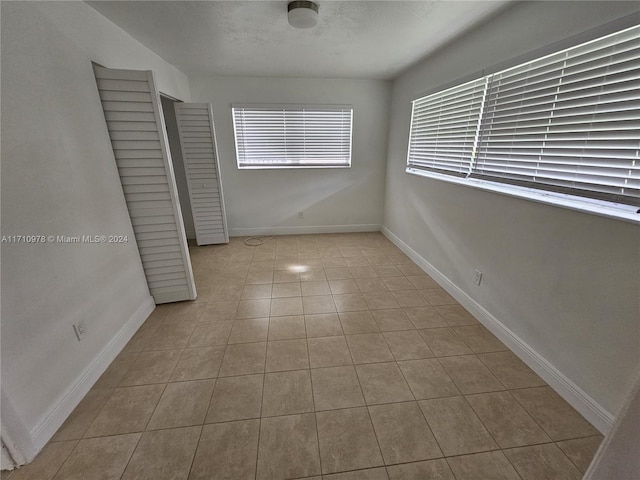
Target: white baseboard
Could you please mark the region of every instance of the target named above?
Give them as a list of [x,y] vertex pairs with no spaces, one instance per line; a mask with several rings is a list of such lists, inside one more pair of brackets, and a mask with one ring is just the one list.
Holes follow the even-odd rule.
[[396,235],[386,227],[382,225],[381,232],[438,283],[477,319],[517,355],[524,362],[541,377],[561,396],[602,433],[606,434],[612,427],[614,420],[614,416],[604,408],[529,345],[449,279]]
[[129,341],[155,308],[155,304],[153,299],[150,295],[133,314],[125,324],[111,340],[68,388],[65,392],[52,407],[30,431],[31,444],[27,451],[21,451],[27,462],[31,462],[64,422],[102,374]]
[[242,227],[238,228],[229,228],[229,236],[245,236],[268,235],[286,235],[309,234],[336,233],[371,232],[381,231],[381,224],[355,224],[353,225],[334,225],[312,226],[267,227],[247,228]]

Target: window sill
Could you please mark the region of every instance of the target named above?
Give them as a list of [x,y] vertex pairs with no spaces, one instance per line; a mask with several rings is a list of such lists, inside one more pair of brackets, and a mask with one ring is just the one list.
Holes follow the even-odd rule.
[[524,199],[553,206],[610,218],[640,225],[640,214],[636,213],[638,209],[637,207],[553,192],[549,192],[518,186],[496,183],[484,180],[456,177],[423,170],[412,167],[406,167],[406,173],[471,187],[500,194]]
[[325,166],[315,165],[265,165],[263,166],[238,166],[238,170],[278,170],[301,169],[346,169],[351,168],[351,165],[329,165]]

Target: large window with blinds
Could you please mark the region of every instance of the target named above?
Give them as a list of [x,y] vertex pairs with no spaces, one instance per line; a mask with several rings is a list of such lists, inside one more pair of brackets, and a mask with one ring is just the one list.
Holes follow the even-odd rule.
[[255,105],[232,105],[238,169],[321,167],[351,167],[352,125],[353,110],[351,106],[339,106]]
[[413,101],[407,165],[408,172],[430,172],[567,194],[640,207],[640,25],[549,55]]

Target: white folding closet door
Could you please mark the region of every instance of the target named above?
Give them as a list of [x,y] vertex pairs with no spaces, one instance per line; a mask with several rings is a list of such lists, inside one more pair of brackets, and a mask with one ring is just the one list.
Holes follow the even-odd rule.
[[227,229],[222,186],[219,171],[219,166],[211,105],[203,103],[175,103],[174,105],[192,212],[196,236],[197,245],[228,243],[229,239]]
[[110,69],[94,66],[94,71],[114,154],[135,236],[150,292],[157,304],[194,299],[196,295],[195,285],[182,217],[178,201],[177,191],[159,99],[151,71],[137,71]]

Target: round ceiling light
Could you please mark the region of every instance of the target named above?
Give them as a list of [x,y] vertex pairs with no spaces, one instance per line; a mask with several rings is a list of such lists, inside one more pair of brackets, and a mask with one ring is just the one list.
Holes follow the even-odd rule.
[[313,28],[317,23],[317,19],[319,7],[315,2],[304,0],[298,0],[288,3],[288,21],[291,26],[301,29]]

